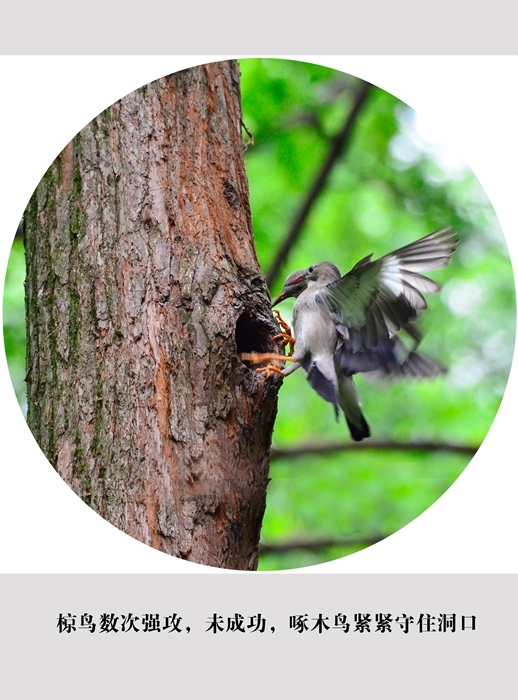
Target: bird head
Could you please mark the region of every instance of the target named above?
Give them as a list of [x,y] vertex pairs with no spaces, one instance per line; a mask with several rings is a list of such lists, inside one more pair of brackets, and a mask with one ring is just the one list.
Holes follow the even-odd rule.
[[272,307],[289,297],[297,297],[310,286],[315,285],[320,288],[341,278],[340,270],[332,263],[328,262],[322,262],[311,266],[306,269],[298,270],[290,274],[285,281],[283,289],[281,293],[272,304]]

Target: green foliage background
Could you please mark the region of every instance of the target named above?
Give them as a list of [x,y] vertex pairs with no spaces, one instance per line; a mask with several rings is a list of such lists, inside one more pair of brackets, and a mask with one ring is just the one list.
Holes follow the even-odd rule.
[[[445,377],[432,382],[375,383],[363,377],[356,378],[374,440],[480,446],[496,414],[510,370],[515,331],[515,304],[513,276],[505,242],[491,205],[473,174],[451,151],[426,142],[419,132],[418,115],[393,96],[375,86],[358,118],[349,148],[338,162],[279,278],[272,286],[272,298],[280,292],[285,277],[293,270],[330,259],[345,273],[360,259],[373,252],[375,258],[449,224],[458,231],[461,242],[450,267],[430,275],[444,287],[438,296],[428,297],[429,309],[421,320],[425,338],[420,349],[450,370]],[[343,556],[395,531],[414,519],[442,495],[468,464],[470,456],[449,451],[364,449],[273,461],[262,538],[266,550],[259,567],[264,570],[307,566]],[[285,60],[241,60],[244,123],[255,139],[246,152],[255,238],[262,269],[267,272],[329,149],[332,137],[339,131],[352,106],[361,81],[323,66]],[[332,408],[311,390],[301,370],[285,380],[281,388],[273,445],[280,448],[350,441],[345,422],[335,423]],[[286,301],[279,308],[288,322],[292,304]],[[308,545],[275,552],[275,547],[289,543]],[[328,541],[328,546],[310,548],[316,540]]]
[[[278,294],[287,273],[322,260],[332,260],[345,272],[366,254],[382,255],[448,224],[457,229],[461,243],[450,267],[430,275],[444,286],[440,294],[431,298],[421,326],[425,334],[421,350],[450,369],[446,376],[433,382],[374,383],[361,376],[357,381],[374,440],[479,446],[494,419],[507,381],[515,336],[515,303],[513,275],[505,243],[491,205],[471,171],[448,152],[423,139],[416,114],[394,97],[375,86],[358,118],[349,148],[337,163],[278,279],[273,283],[272,296]],[[447,490],[469,462],[470,456],[449,450],[371,450],[366,440],[359,449],[319,457],[312,455],[273,459],[262,537],[261,570],[301,567],[344,556],[398,530],[419,515]],[[260,263],[267,272],[340,127],[352,107],[360,80],[322,66],[288,60],[246,59],[241,61],[244,124],[254,137],[246,152],[255,239]],[[350,441],[345,422],[335,423],[332,408],[310,389],[302,370],[289,377],[281,386],[273,447],[286,448]],[[16,238],[8,265],[4,297],[4,342],[11,375],[21,407],[25,410],[24,262],[23,243]],[[284,302],[279,309],[289,322],[291,303]]]

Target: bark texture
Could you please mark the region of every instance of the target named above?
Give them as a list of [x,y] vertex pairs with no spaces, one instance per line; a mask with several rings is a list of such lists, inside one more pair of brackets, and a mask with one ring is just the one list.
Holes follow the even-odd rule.
[[34,193],[25,215],[27,266],[26,292],[28,337],[28,423],[49,461],[78,495],[110,523],[139,540],[172,555],[211,566],[249,570],[256,568],[259,536],[265,504],[271,436],[276,410],[276,379],[264,380],[244,366],[237,354],[250,350],[272,351],[271,337],[277,330],[271,315],[268,292],[255,254],[243,157],[238,65],[233,61],[210,64],[167,76],[121,99],[86,126],[55,160]]

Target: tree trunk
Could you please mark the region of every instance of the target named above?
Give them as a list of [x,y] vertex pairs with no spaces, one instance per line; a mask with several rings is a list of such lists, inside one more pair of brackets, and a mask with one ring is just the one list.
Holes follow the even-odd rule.
[[271,316],[268,292],[255,254],[243,157],[238,65],[233,61],[210,64],[167,76],[134,92],[107,109],[81,131],[52,164],[35,191],[25,214],[28,394],[28,423],[41,448],[65,481],[89,505],[112,524],[141,541],[177,557],[212,566],[250,570],[256,568],[260,528],[265,505],[271,435],[276,411],[276,380],[263,380],[243,365],[237,354],[247,350],[273,351],[271,336],[278,331]]

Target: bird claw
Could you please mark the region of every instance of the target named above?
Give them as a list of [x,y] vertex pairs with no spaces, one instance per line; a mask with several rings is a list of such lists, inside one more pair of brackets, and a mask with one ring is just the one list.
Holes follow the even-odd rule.
[[265,367],[259,368],[254,371],[257,373],[261,373],[266,372],[266,379],[270,378],[273,374],[277,374],[282,376],[283,378],[284,376],[283,371],[279,368],[272,364],[269,364]]
[[291,334],[291,328],[282,318],[278,310],[273,310],[282,332],[274,336],[271,340],[276,340],[280,339],[280,344],[283,350],[289,345],[289,354],[285,355],[273,353],[264,353],[253,351],[239,354],[240,359],[254,365],[260,364],[264,362],[268,362],[267,366],[253,370],[257,373],[262,373],[266,372],[266,378],[270,378],[274,373],[284,377],[283,369],[272,363],[296,362],[292,357],[294,353],[295,339]]
[[281,339],[280,344],[283,349],[287,346],[289,346],[289,356],[293,356],[295,345],[295,339],[292,334],[291,328],[283,319],[279,311],[276,308],[273,312],[276,317],[280,327],[281,327],[282,331],[281,333],[274,336],[273,340]]
[[242,361],[246,361],[252,364],[259,364],[263,362],[268,362],[267,366],[256,369],[255,372],[259,373],[263,372],[267,372],[267,379],[274,373],[284,376],[282,369],[271,363],[274,362],[296,362],[293,358],[283,355],[272,353],[249,352],[251,353],[241,353],[239,357]]

